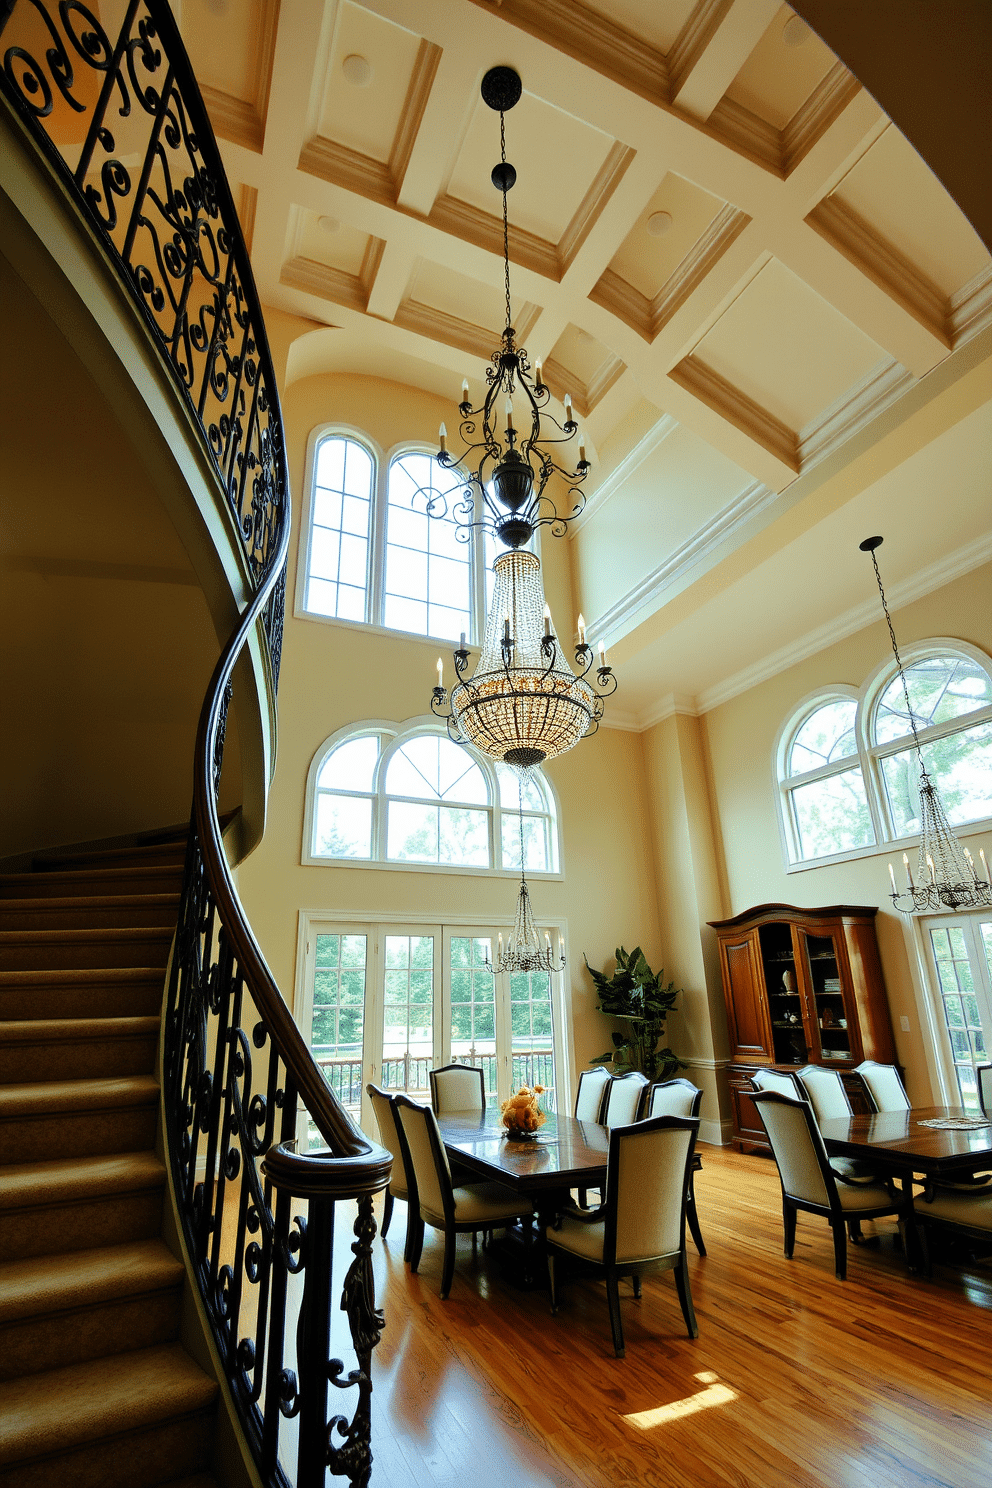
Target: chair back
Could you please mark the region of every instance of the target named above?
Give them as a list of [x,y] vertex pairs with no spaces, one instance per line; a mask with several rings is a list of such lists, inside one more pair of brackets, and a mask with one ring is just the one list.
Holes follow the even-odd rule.
[[769,1069],[758,1069],[751,1078],[751,1084],[753,1089],[761,1091],[773,1091],[794,1100],[802,1095],[792,1075]]
[[421,1209],[438,1216],[453,1216],[454,1208],[450,1167],[433,1110],[414,1101],[402,1093],[393,1096],[394,1108],[406,1143]]
[[604,1092],[611,1078],[604,1066],[601,1065],[582,1072],[579,1077],[575,1102],[574,1115],[577,1120],[599,1123],[602,1108]]
[[646,1119],[666,1115],[689,1118],[698,1116],[702,1095],[702,1091],[686,1078],[680,1077],[666,1081],[654,1083],[650,1086],[645,1104],[644,1115]]
[[608,1155],[605,1205],[604,1260],[621,1264],[675,1255],[684,1247],[685,1208],[689,1174],[699,1123],[698,1119],[664,1116],[611,1129]]
[[639,1071],[632,1071],[624,1075],[612,1076],[606,1088],[600,1122],[609,1128],[628,1125],[637,1120],[642,1099],[650,1081]]
[[752,1099],[767,1133],[784,1191],[789,1197],[827,1208],[837,1207],[836,1193],[825,1149],[810,1105],[807,1101],[770,1091],[756,1093]]
[[811,1064],[796,1072],[796,1079],[811,1106],[818,1126],[823,1121],[849,1117],[853,1112],[839,1072]]
[[438,1114],[459,1111],[483,1111],[485,1107],[484,1071],[478,1067],[455,1063],[430,1070],[429,1075],[432,1109]]
[[852,1072],[858,1075],[866,1088],[872,1104],[876,1112],[907,1110],[912,1108],[896,1066],[865,1060]]
[[392,1099],[388,1093],[370,1082],[366,1087],[378,1129],[380,1143],[393,1155],[394,1165],[389,1187],[394,1196],[406,1199],[408,1190],[407,1162],[404,1150],[404,1144],[398,1127]]
[[978,1094],[983,1115],[992,1116],[992,1064],[977,1066],[976,1072],[978,1083]]

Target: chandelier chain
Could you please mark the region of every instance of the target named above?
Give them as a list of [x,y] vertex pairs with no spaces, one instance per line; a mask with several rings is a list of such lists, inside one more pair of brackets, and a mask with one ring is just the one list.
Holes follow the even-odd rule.
[[508,238],[508,213],[506,171],[505,126],[504,111],[500,109],[500,135],[501,163],[503,168],[502,185],[504,271],[505,291],[506,327],[512,327],[510,291]]
[[901,681],[911,729],[922,773],[927,774],[924,762],[915,719],[908,692],[908,686],[898,647],[874,550],[869,552],[873,566],[893,652]]

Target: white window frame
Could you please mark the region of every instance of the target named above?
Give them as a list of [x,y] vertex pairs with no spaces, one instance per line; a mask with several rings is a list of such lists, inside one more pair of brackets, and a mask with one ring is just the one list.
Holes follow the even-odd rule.
[[[484,808],[489,815],[490,866],[444,864],[386,860],[385,855],[386,840],[385,777],[391,756],[411,738],[426,734],[447,738],[446,728],[432,715],[421,715],[400,723],[389,720],[370,719],[348,725],[326,738],[311,761],[307,779],[301,862],[303,866],[345,867],[376,870],[520,878],[520,869],[502,866],[502,817],[506,809],[501,805],[499,780],[492,762],[469,745],[461,745],[472,760],[481,769],[489,791],[489,804]],[[371,792],[350,793],[372,799],[372,858],[319,856],[313,850],[319,774],[329,754],[348,740],[372,733],[386,736],[376,767]],[[528,878],[562,881],[564,877],[560,803],[551,779],[542,772],[540,778],[549,808],[547,812],[549,840],[557,866],[551,870],[527,869]],[[536,814],[525,809],[525,818]]]
[[[881,769],[882,758],[904,752],[913,735],[875,745],[872,734],[878,701],[899,671],[892,657],[873,671],[859,690],[845,683],[823,687],[805,697],[790,712],[776,735],[772,756],[773,783],[785,872],[793,873],[860,858],[885,855],[919,847],[920,833],[897,836],[893,831]],[[871,845],[811,858],[801,858],[789,794],[795,786],[851,768],[859,763],[876,840]],[[821,706],[840,698],[857,698],[855,725],[858,755],[793,777],[785,775],[792,744],[802,724]],[[992,679],[992,659],[978,647],[958,639],[938,637],[907,645],[902,654],[904,668],[930,656],[949,655],[972,661]],[[921,745],[992,719],[992,706],[974,710],[947,724],[938,725],[919,731]],[[957,837],[986,834],[992,827],[992,818],[987,817],[953,827]]]
[[[974,938],[977,943],[977,925],[990,919],[992,911],[984,908],[971,911],[964,910],[949,914],[945,912],[912,916],[906,930],[914,951],[920,978],[917,1000],[932,1086],[939,1105],[956,1106],[960,1104],[958,1081],[942,1004],[942,994],[930,940],[930,929],[970,923],[975,926]],[[978,993],[979,1008],[992,1016],[992,989],[982,947],[979,943],[976,950],[981,987]],[[992,1028],[988,1040],[992,1063]]]
[[[365,629],[386,636],[400,635],[423,640],[435,645],[450,646],[459,637],[426,635],[422,632],[398,630],[383,623],[385,561],[389,471],[394,460],[409,453],[436,455],[436,447],[418,440],[402,440],[385,451],[364,430],[349,424],[334,422],[317,425],[309,434],[306,458],[303,506],[294,605],[294,617],[326,624]],[[327,616],[307,608],[307,590],[312,540],[317,451],[322,441],[334,437],[354,440],[366,450],[374,464],[366,596],[366,618],[362,621]],[[477,529],[472,533],[470,576],[471,625],[466,644],[474,648],[481,646],[485,628],[486,584],[485,543],[481,531]],[[538,551],[538,541],[535,533],[534,551]]]

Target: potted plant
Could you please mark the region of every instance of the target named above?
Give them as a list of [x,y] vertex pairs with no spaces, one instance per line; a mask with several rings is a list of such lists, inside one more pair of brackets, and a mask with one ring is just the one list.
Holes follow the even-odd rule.
[[682,989],[676,989],[672,981],[663,987],[663,970],[652,972],[639,946],[628,954],[622,946],[615,951],[616,969],[611,977],[594,970],[584,958],[600,999],[598,1005],[600,1011],[621,1021],[623,1029],[612,1034],[613,1048],[591,1060],[590,1064],[612,1064],[614,1074],[641,1071],[651,1081],[666,1079],[683,1064],[669,1047],[659,1048],[658,1043],[664,1031],[666,1019]]

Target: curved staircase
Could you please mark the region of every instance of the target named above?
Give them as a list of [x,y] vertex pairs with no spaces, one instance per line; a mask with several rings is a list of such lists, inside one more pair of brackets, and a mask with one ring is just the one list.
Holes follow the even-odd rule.
[[166,963],[177,917],[186,837],[128,848],[44,856],[26,873],[0,875],[0,1484],[8,1488],[152,1488],[209,1488],[217,1384],[197,1366],[178,1341],[184,1268],[160,1240],[166,1174],[155,1149],[159,1095],[155,1069]]

